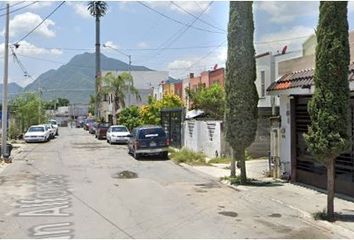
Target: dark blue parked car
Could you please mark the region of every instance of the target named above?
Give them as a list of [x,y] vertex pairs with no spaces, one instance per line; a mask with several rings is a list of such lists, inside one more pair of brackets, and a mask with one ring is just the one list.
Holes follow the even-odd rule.
[[139,159],[143,155],[159,155],[166,160],[168,157],[168,151],[169,141],[167,137],[165,132],[161,126],[142,126],[140,127],[134,128],[131,132],[130,138],[128,142],[128,152],[133,155],[135,159]]

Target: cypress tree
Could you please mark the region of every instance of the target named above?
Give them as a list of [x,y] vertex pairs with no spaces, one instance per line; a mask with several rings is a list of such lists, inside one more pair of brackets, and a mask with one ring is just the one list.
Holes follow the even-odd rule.
[[334,221],[334,204],[335,182],[335,158],[344,151],[348,149],[349,141],[349,101],[350,95],[348,77],[349,70],[348,67],[350,59],[349,52],[347,9],[347,2],[321,2],[320,5],[319,21],[316,33],[318,44],[316,48],[316,64],[314,76],[315,88],[314,94],[308,105],[311,122],[308,133],[304,135],[306,142],[311,153],[315,156],[316,160],[322,163],[327,168],[327,216],[330,221]]
[[226,139],[232,148],[233,152],[231,167],[231,177],[235,177],[235,160],[239,161],[241,169],[241,183],[247,182],[245,160],[245,150],[254,141],[256,133],[258,113],[257,111],[258,95],[255,84],[256,77],[255,52],[253,40],[254,28],[252,6],[252,2],[243,1],[241,2],[231,1],[230,8],[228,30],[228,52],[226,66],[226,78],[225,82],[226,104],[225,113]]

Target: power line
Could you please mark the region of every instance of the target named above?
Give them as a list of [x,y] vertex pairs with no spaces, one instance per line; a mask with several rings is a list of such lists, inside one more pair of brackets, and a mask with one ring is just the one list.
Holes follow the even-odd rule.
[[[38,1],[34,2],[33,2],[29,4],[28,4],[25,6],[18,8],[14,10],[10,11],[10,14],[21,10],[30,6],[34,4],[38,3]],[[6,16],[6,14],[1,14],[0,17]]]
[[[189,30],[198,19],[207,11],[213,2],[210,2],[206,8],[201,12],[197,18],[196,18],[189,24],[188,25],[181,33],[174,38],[169,43],[166,47],[162,47],[160,51],[161,51],[165,48],[169,47],[170,46],[180,38],[185,32]],[[162,45],[164,45],[163,43]]]
[[[188,24],[180,21],[169,16],[147,5],[140,1],[138,1],[138,3],[146,8],[147,8],[156,13],[172,21],[180,24],[186,26],[188,26]],[[193,26],[192,28],[201,31],[208,32],[212,33],[225,34],[225,32],[214,31],[206,29]]]
[[177,4],[175,2],[171,1],[172,4],[184,12],[191,16],[195,18],[198,18],[199,21],[204,23],[205,24],[214,28],[220,30],[224,32],[226,32],[226,30],[218,27],[204,20],[197,17],[197,16],[186,10]]
[[[160,55],[161,51],[170,46],[175,42],[181,37],[182,37],[185,32],[189,30],[198,19],[206,12],[213,3],[214,2],[209,2],[208,6],[189,24],[183,29],[180,29],[168,39],[168,40],[161,44],[159,48],[160,48],[159,52],[154,56],[150,58],[150,60],[155,59],[156,56]],[[181,32],[179,31],[182,30]]]
[[53,14],[66,2],[64,1],[63,1],[48,15],[34,28],[28,33],[15,43],[17,44],[21,41],[22,41],[31,34],[40,26]]
[[[25,2],[26,1],[23,1],[15,3],[12,5],[10,5],[10,8],[21,4]],[[0,11],[6,10],[6,7],[2,7],[1,9],[0,7]]]

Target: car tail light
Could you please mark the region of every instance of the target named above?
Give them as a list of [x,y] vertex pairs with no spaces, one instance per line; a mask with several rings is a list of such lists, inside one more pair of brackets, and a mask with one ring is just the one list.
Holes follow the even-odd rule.
[[167,137],[166,141],[166,145],[169,146],[170,145],[170,141]]

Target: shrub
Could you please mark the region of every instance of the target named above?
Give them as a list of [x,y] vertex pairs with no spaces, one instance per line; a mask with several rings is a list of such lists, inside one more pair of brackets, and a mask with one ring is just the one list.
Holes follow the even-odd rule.
[[176,162],[179,163],[186,163],[192,165],[208,165],[206,162],[206,156],[204,153],[200,152],[195,152],[187,149],[183,149],[179,151],[170,151],[170,158]]

